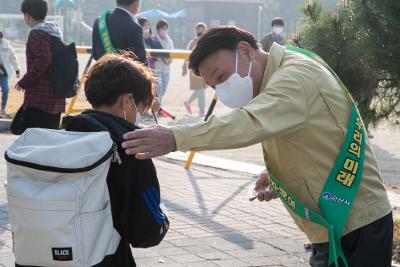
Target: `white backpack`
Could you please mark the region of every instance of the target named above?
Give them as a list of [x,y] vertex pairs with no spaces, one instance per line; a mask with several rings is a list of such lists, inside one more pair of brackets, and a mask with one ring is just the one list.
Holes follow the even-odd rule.
[[114,254],[120,242],[120,236],[113,226],[109,195],[106,180],[110,165],[113,156],[117,156],[116,147],[107,132],[84,133],[42,129],[27,129],[8,149],[5,156],[7,161],[7,194],[9,218],[13,236],[13,246],[16,263],[20,265],[39,266],[59,266],[88,267],[99,263],[108,255]]

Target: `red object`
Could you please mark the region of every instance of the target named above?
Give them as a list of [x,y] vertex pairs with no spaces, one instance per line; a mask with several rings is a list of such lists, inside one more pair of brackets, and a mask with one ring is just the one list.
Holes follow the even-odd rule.
[[176,118],[176,116],[171,113],[163,108],[161,107],[159,112],[164,115],[172,119],[173,120],[177,119]]
[[58,114],[65,111],[65,99],[59,96],[51,86],[49,80],[49,73],[52,61],[51,41],[49,35],[43,31],[39,30],[32,30],[29,35],[26,48],[27,68],[27,72],[24,76],[18,83],[24,90],[25,97],[24,98],[24,106],[33,107],[52,114]]

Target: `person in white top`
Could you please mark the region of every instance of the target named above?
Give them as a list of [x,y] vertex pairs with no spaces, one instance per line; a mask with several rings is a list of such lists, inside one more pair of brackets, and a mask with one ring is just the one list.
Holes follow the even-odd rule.
[[15,70],[18,79],[20,75],[20,68],[14,50],[9,41],[5,39],[2,32],[0,32],[0,85],[2,93],[0,112],[0,117],[8,117],[5,112],[6,107],[8,98],[9,88],[9,81],[12,77]]
[[[161,104],[162,104],[162,100],[167,90],[168,85],[170,77],[170,64],[172,63],[172,59],[168,58],[163,58],[156,61],[155,64],[155,74],[158,79],[157,94]],[[169,27],[168,22],[164,20],[157,21],[156,28],[157,32],[156,36],[162,45],[163,49],[170,50],[174,50],[173,40],[169,37],[168,32]]]

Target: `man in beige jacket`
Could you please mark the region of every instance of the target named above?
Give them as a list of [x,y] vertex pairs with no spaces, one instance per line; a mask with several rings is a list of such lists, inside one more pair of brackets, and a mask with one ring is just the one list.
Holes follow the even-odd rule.
[[[316,213],[320,213],[319,199],[323,187],[341,149],[348,128],[353,106],[335,78],[323,65],[299,53],[288,50],[274,43],[269,54],[259,48],[255,38],[249,33],[236,27],[220,26],[209,30],[199,41],[190,58],[190,68],[202,76],[210,87],[215,88],[220,100],[234,109],[227,115],[220,117],[212,116],[205,122],[167,128],[159,126],[129,133],[123,137],[127,140],[123,145],[127,154],[135,155],[140,159],[158,156],[174,151],[229,149],[243,147],[258,143],[262,144],[266,167],[304,206]],[[366,139],[363,175],[348,218],[344,227],[341,242],[344,253],[350,266],[386,267],[391,265],[391,257],[393,226],[391,208],[374,153],[370,142]],[[310,262],[311,266],[328,266],[328,237],[325,228],[300,217],[288,209],[296,224],[307,236],[314,245]],[[270,181],[265,174],[260,176],[256,189],[267,187]],[[259,195],[259,200],[270,200],[273,194],[263,191]]]

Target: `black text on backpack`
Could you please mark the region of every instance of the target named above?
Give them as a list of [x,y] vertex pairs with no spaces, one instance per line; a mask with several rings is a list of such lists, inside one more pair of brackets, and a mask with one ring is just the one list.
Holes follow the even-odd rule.
[[75,96],[77,92],[77,88],[79,83],[78,76],[79,66],[77,56],[76,48],[74,43],[67,45],[59,38],[51,36],[52,58],[52,64],[50,72],[50,84],[54,89],[61,97],[68,98]]

